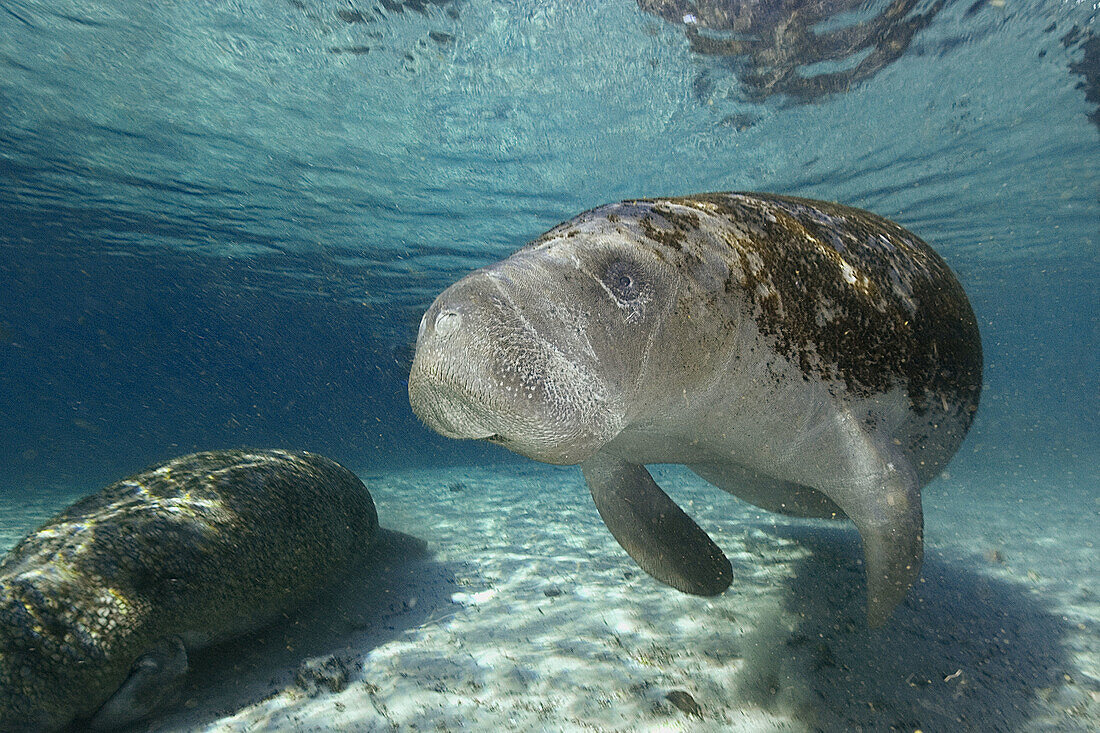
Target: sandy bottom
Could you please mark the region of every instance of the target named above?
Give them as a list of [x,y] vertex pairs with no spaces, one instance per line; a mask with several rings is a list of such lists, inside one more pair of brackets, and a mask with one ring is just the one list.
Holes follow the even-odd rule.
[[[726,551],[734,566],[734,585],[717,599],[696,598],[663,587],[636,568],[602,525],[578,471],[530,463],[364,475],[385,526],[414,536],[391,535],[366,566],[297,615],[260,634],[199,655],[180,704],[139,731],[374,730],[874,730],[1093,731],[1100,727],[1100,462],[1083,462],[1055,470],[1007,469],[995,478],[957,470],[925,491],[927,554],[921,579],[884,629],[870,630],[864,622],[864,583],[857,535],[850,526],[779,518],[739,502],[678,467],[656,467],[655,478]],[[0,533],[4,548],[59,505],[50,493],[20,505]]]

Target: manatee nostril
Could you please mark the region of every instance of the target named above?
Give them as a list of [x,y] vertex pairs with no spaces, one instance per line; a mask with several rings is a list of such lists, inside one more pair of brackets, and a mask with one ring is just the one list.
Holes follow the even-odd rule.
[[434,327],[436,335],[440,337],[446,337],[457,329],[461,324],[461,317],[459,313],[452,311],[444,311],[439,314],[435,321]]

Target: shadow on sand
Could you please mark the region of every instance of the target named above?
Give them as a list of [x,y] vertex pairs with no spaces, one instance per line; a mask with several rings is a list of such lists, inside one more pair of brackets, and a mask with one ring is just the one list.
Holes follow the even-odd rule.
[[[303,687],[302,696],[310,694],[314,681],[306,668],[309,660],[334,657],[336,666],[353,678],[360,659],[370,650],[447,613],[457,586],[450,568],[433,560],[425,541],[399,532],[382,529],[379,543],[363,565],[283,621],[262,630],[196,654],[178,704],[158,716],[127,729],[133,733],[140,731],[189,730],[209,725],[292,686]],[[331,666],[318,676],[321,687],[336,677]],[[298,672],[307,671],[304,681]]]
[[1024,730],[1042,711],[1041,696],[1066,684],[1069,665],[1065,643],[1069,625],[1024,587],[968,569],[983,564],[977,557],[948,558],[928,550],[920,579],[883,629],[868,629],[864,614],[865,592],[860,544],[854,530],[816,525],[759,525],[766,534],[795,541],[812,552],[797,562],[783,598],[785,620],[771,619],[745,637],[746,666],[738,694],[766,708],[791,710],[813,730]]

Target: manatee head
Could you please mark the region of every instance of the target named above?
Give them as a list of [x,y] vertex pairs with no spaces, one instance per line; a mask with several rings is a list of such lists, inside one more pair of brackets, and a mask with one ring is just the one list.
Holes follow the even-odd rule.
[[559,464],[576,464],[591,456],[648,407],[655,372],[661,370],[653,356],[680,286],[680,277],[645,240],[638,228],[605,206],[559,226],[505,260],[473,272],[444,291],[429,308],[421,323],[409,381],[410,402],[416,414],[431,428],[448,437],[486,439],[536,460]]

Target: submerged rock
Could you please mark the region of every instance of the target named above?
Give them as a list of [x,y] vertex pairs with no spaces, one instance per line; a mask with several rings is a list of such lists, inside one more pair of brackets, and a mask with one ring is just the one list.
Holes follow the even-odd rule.
[[683,712],[691,716],[699,718],[703,718],[703,710],[690,693],[683,690],[677,689],[669,691],[666,695],[666,698],[670,703]]

